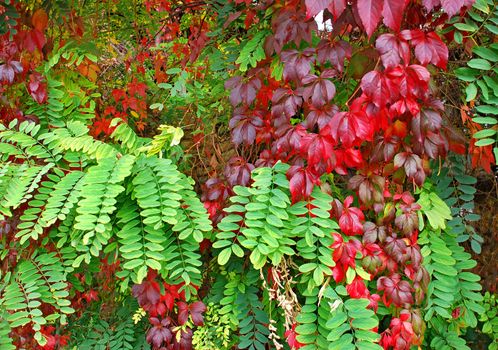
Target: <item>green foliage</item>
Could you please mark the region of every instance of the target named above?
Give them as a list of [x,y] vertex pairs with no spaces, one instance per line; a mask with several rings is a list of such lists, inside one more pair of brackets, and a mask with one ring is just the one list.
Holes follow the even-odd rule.
[[[498,79],[496,75],[496,70],[498,59],[498,44],[489,39],[498,34],[498,13],[496,9],[496,2],[492,0],[477,0],[465,19],[465,23],[454,23],[455,28],[467,33],[468,37],[476,43],[472,50],[474,55],[467,63],[467,67],[463,67],[455,70],[457,77],[467,83],[465,91],[467,102],[476,101],[475,112],[472,120],[483,128],[473,135],[476,140],[476,146],[494,145],[494,151],[495,159],[498,159],[498,136],[496,127],[498,111]],[[457,31],[455,35],[456,41],[462,43],[463,34]]]
[[[322,284],[325,277],[331,274],[330,267],[334,266],[331,256],[331,248],[332,240],[330,231],[339,227],[331,218],[328,212],[331,208],[332,197],[316,189],[313,193],[310,202],[300,202],[291,206],[289,190],[289,182],[285,175],[288,165],[278,162],[273,168],[257,168],[252,173],[253,184],[248,188],[238,186],[234,188],[235,195],[230,198],[232,205],[224,210],[229,213],[218,225],[219,232],[216,236],[217,240],[212,247],[222,249],[218,255],[218,262],[222,265],[226,264],[232,255],[243,257],[245,253],[241,247],[250,250],[250,260],[256,270],[263,267],[269,259],[275,267],[279,264],[284,256],[296,256],[295,239],[299,238],[296,247],[301,257],[307,260],[306,264],[302,265],[300,270],[303,274],[303,281],[309,284],[309,289]],[[308,204],[316,207],[308,210]]]
[[192,343],[195,349],[214,350],[230,348],[233,344],[230,336],[233,331],[233,327],[227,315],[221,315],[220,310],[218,310],[214,303],[209,303],[207,306],[207,310],[204,315],[204,326],[198,327],[194,334]]
[[379,322],[373,310],[367,309],[369,299],[352,299],[344,300],[340,295],[347,295],[345,288],[337,287],[335,291],[331,286],[325,286],[320,290],[316,288],[309,292],[305,292],[306,301],[296,320],[301,324],[295,328],[299,335],[296,340],[306,345],[301,349],[309,350],[318,349],[327,349],[332,350],[341,349],[378,350],[382,349],[377,343],[381,335],[371,330],[377,327]]
[[[18,264],[16,268],[16,273],[11,276],[7,275],[4,279],[6,286],[2,294],[0,301],[0,306],[5,310],[11,312],[4,317],[10,324],[11,329],[31,323],[35,334],[35,339],[42,345],[46,343],[46,339],[40,331],[42,326],[59,318],[64,325],[67,315],[75,311],[70,306],[70,301],[66,298],[70,295],[67,290],[66,275],[58,257],[53,253],[42,253],[37,256],[32,256]],[[39,307],[44,303],[52,305],[55,309],[53,313],[42,313]]]
[[101,315],[95,318],[94,310],[89,310],[82,315],[77,321],[76,326],[80,331],[76,334],[72,343],[79,350],[104,350],[151,349],[146,342],[145,344],[144,321],[137,324],[134,323],[132,316],[138,306],[137,302],[130,297],[121,302],[123,304],[115,313],[107,315]]
[[492,342],[489,346],[489,350],[498,350],[498,302],[496,294],[492,294],[488,292],[486,292],[483,299],[483,303],[484,311],[480,314],[479,321],[482,322],[482,327],[481,329],[483,333],[489,335],[492,341]]
[[457,235],[457,241],[460,242],[470,241],[471,247],[474,252],[478,254],[481,252],[481,246],[483,239],[476,231],[472,224],[480,219],[479,215],[475,213],[474,196],[477,189],[473,186],[477,183],[477,179],[473,176],[468,174],[465,168],[465,159],[461,156],[451,155],[445,165],[439,172],[434,171],[431,180],[436,186],[435,190],[450,208],[452,218],[447,223],[452,232]]
[[268,31],[263,30],[261,31],[257,31],[253,38],[247,41],[243,47],[240,52],[240,56],[237,58],[236,63],[240,64],[240,71],[247,71],[248,67],[250,66],[254,68],[258,65],[256,64],[267,56],[264,51],[264,44],[265,38],[269,35]]
[[[308,202],[302,201],[293,205],[289,212],[297,216],[292,221],[293,226],[292,233],[297,235],[299,239],[296,244],[297,254],[308,262],[299,266],[299,270],[302,274],[301,283],[306,284],[309,291],[322,285],[326,277],[331,276],[332,269],[335,265],[332,256],[333,251],[330,247],[333,242],[331,234],[335,229],[339,229],[337,223],[330,218],[329,212],[331,209],[332,197],[316,188],[315,188],[312,194],[312,198]],[[308,210],[309,205],[314,209]]]
[[[9,313],[4,317],[12,329],[30,323],[36,332],[35,338],[41,344],[47,340],[40,332],[41,326],[58,318],[64,323],[66,314],[72,312],[67,299],[67,273],[82,268],[83,261],[88,266],[98,263],[101,252],[111,253],[124,262],[118,275],[123,278],[122,288],[125,292],[130,282],[141,283],[150,268],[160,273],[165,280],[172,284],[184,283],[183,289],[188,300],[197,291],[195,286],[201,285],[199,242],[210,235],[212,227],[205,209],[193,190],[193,181],[178,171],[172,161],[154,156],[147,157],[138,151],[139,138],[122,126],[114,136],[121,146],[106,144],[95,140],[87,134],[88,129],[78,121],[67,122],[66,127],[43,132],[33,122],[11,123],[8,128],[0,125],[0,140],[3,145],[0,149],[0,197],[2,198],[0,212],[5,217],[11,216],[27,201],[27,207],[22,210],[17,235],[21,247],[43,238],[43,242],[52,242],[57,251],[57,255],[36,249],[32,255],[22,254],[14,274],[4,277],[5,286],[0,303]],[[132,348],[129,341],[131,325],[124,323],[105,336],[87,337],[99,341],[88,348],[110,347],[118,349]],[[39,309],[44,304],[52,305],[56,311],[48,316]],[[10,157],[25,160],[22,164],[4,161]],[[73,168],[75,158],[80,160],[77,169]],[[125,148],[133,151],[135,155],[123,153]],[[108,329],[104,322],[99,329]],[[6,344],[7,340],[2,336],[1,342]]]
[[[255,269],[263,267],[269,258],[274,266],[279,264],[284,255],[294,255],[294,251],[290,246],[295,243],[291,238],[292,218],[288,212],[290,201],[288,189],[289,183],[285,175],[288,165],[278,162],[273,168],[258,168],[252,174],[253,183],[250,188],[238,186],[234,188],[235,195],[229,199],[235,204],[224,210],[229,213],[217,226],[220,231],[217,235],[217,240],[213,248],[225,248],[218,254],[218,262],[222,265],[226,264],[232,253],[241,258],[244,254],[241,246],[251,250],[250,259]],[[235,213],[244,213],[244,221],[242,216]],[[244,227],[239,226],[243,220]]]
[[[477,264],[458,242],[459,233],[453,232],[452,226],[447,225],[445,213],[447,209],[435,211],[431,208],[428,209],[431,213],[427,216],[427,206],[420,211],[428,217],[430,225],[426,225],[420,234],[419,243],[422,247],[423,263],[431,277],[427,293],[424,320],[429,323],[427,338],[432,349],[466,349],[465,340],[458,336],[460,328],[477,326],[477,318],[484,310],[481,304],[482,300],[480,280],[479,276],[469,271]],[[425,190],[431,189],[425,196],[433,199],[433,203],[441,201],[439,194],[447,197],[447,186],[441,186],[434,187],[431,185],[425,186]],[[441,182],[447,184],[444,175]]]
[[[78,66],[85,60],[92,62],[97,62],[96,56],[91,54],[83,47],[72,41],[64,46],[54,51],[51,57],[44,64],[41,68],[47,81],[47,89],[48,99],[46,104],[40,104],[33,100],[28,101],[29,108],[25,113],[36,115],[40,120],[41,125],[45,127],[64,127],[68,121],[78,121],[86,123],[95,117],[96,98],[100,97],[100,94],[92,92],[97,86],[92,82],[74,69]],[[53,72],[53,67],[62,64],[65,66],[63,71]]]

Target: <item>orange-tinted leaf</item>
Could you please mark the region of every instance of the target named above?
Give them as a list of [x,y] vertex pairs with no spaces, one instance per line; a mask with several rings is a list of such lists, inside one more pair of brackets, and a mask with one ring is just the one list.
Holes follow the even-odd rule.
[[42,9],[39,9],[34,12],[31,21],[34,28],[40,31],[44,31],[47,27],[48,23],[48,16],[46,12]]

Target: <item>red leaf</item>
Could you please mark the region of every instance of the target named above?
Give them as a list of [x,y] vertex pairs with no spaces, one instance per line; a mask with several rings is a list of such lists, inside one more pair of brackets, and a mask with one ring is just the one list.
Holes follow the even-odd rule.
[[232,117],[229,122],[229,126],[231,130],[232,137],[232,141],[237,145],[243,143],[246,145],[252,145],[256,138],[257,129],[263,126],[263,121],[258,115],[258,111],[254,111],[250,110],[245,107],[236,108]]
[[383,0],[358,0],[356,4],[359,16],[366,32],[369,38],[373,34],[380,20],[383,9]]
[[229,161],[225,168],[224,173],[227,180],[230,186],[240,185],[242,186],[246,186],[250,183],[251,177],[250,178],[251,172],[254,168],[254,165],[250,163],[247,163],[245,159],[241,157],[232,157]]
[[206,307],[203,302],[199,301],[198,301],[189,305],[189,310],[191,315],[192,321],[196,326],[202,326],[203,324],[203,316],[202,314],[206,311]]
[[365,140],[370,140],[373,132],[372,126],[366,114],[361,111],[353,111],[351,112],[342,112],[338,113],[334,116],[329,124],[331,128],[332,136],[336,141],[340,140],[344,147],[348,148],[356,143],[360,143]]
[[291,350],[296,350],[304,346],[304,344],[302,344],[295,338],[297,338],[297,334],[295,330],[297,325],[297,324],[294,323],[291,329],[287,330],[284,335]]
[[281,53],[281,57],[283,64],[284,62],[283,76],[286,81],[291,80],[299,80],[303,78],[308,75],[311,69],[311,64],[315,59],[314,55],[315,51],[313,48],[307,48],[301,52],[297,50],[288,50]]
[[342,72],[344,68],[344,62],[346,58],[350,59],[352,55],[352,49],[350,44],[342,40],[336,41],[331,42],[330,40],[322,40],[317,47],[317,61],[322,64],[325,64],[328,60],[332,65],[338,72]]
[[416,29],[417,30],[405,31],[402,32],[405,38],[409,38],[412,44],[415,48],[415,56],[423,66],[431,63],[443,69],[446,69],[448,58],[448,49],[438,35],[434,32],[425,33],[420,30]]
[[358,208],[354,207],[350,207],[353,197],[349,195],[344,202],[343,211],[339,220],[339,225],[343,233],[349,236],[357,235],[363,233],[363,226],[362,222],[364,219],[364,215],[362,211]]
[[14,81],[15,75],[17,73],[21,73],[23,69],[19,61],[8,61],[7,62],[1,65],[0,66],[0,82],[4,82],[11,83]]
[[299,166],[291,166],[287,173],[290,183],[290,190],[292,198],[293,203],[310,196],[313,189],[314,185],[319,183],[319,178],[310,168],[306,168]]
[[[301,143],[301,152],[307,156],[308,163],[311,167],[319,163],[323,160],[331,159],[334,161],[331,163],[335,163],[334,147],[336,143],[330,134],[330,128],[327,126],[321,130],[319,134],[309,134],[302,138]],[[330,172],[332,169],[329,169]]]
[[448,15],[450,17],[451,17],[458,13],[460,10],[464,5],[465,1],[463,0],[441,0],[441,4],[443,9]]
[[189,312],[188,308],[188,304],[184,302],[179,302],[177,303],[178,311],[178,321],[180,325],[184,325],[188,320]]
[[47,28],[48,20],[48,16],[46,12],[42,9],[37,9],[34,13],[31,19],[31,20],[33,27],[42,32]]
[[384,4],[382,12],[383,22],[386,26],[395,31],[399,31],[403,15],[407,2],[404,0],[384,0]]
[[334,21],[336,21],[346,8],[347,2],[346,0],[332,0],[329,6],[328,7],[329,12],[331,13],[334,19]]
[[384,107],[390,96],[386,82],[382,73],[378,71],[371,71],[364,76],[361,81],[361,87],[363,91],[371,100],[377,107]]
[[331,1],[332,0],[307,0],[305,1],[306,7],[306,17],[309,18],[316,16],[319,13],[325,9],[330,5]]
[[401,38],[393,34],[382,34],[377,38],[376,43],[376,48],[381,55],[381,59],[383,64],[385,68],[394,67],[398,65],[403,59],[404,65],[409,64],[410,58],[410,50],[409,46],[407,42]]
[[422,2],[424,6],[428,11],[432,11],[436,6],[440,5],[440,0],[422,0]]
[[272,116],[279,117],[284,115],[288,118],[292,117],[296,114],[298,109],[301,105],[303,101],[302,97],[294,90],[290,89],[278,88],[274,93],[272,97]]
[[331,70],[325,70],[319,77],[315,75],[308,75],[302,79],[302,83],[308,85],[304,87],[303,96],[306,101],[311,98],[312,105],[318,108],[328,103],[335,96],[336,90],[335,86],[332,81],[327,79],[335,76],[335,72]]

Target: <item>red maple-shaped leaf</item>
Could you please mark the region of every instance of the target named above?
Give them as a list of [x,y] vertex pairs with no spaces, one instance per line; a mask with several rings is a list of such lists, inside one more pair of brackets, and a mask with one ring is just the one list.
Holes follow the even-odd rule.
[[371,71],[364,75],[361,81],[360,85],[365,95],[370,98],[373,103],[378,107],[383,107],[389,101],[390,95],[387,84],[382,73],[378,71]]
[[402,167],[404,167],[405,173],[408,177],[414,181],[418,186],[422,186],[425,179],[425,172],[423,168],[422,160],[419,155],[409,152],[402,152],[397,154],[394,158],[394,165],[395,169]]
[[365,298],[367,298],[370,294],[366,286],[364,281],[361,277],[357,276],[351,283],[346,286],[346,289],[350,297],[354,299]]
[[364,221],[364,214],[360,209],[355,207],[351,207],[353,200],[353,196],[348,196],[344,201],[343,211],[339,219],[339,225],[343,233],[349,236],[357,235],[363,233],[363,226],[362,221]]
[[311,42],[312,36],[312,32],[317,30],[317,24],[315,21],[307,20],[305,12],[299,10],[297,6],[285,6],[274,19],[273,24],[273,31],[275,35],[269,37],[265,44],[265,50],[269,55],[273,52],[280,53],[284,45],[292,41],[299,47],[301,41]]
[[319,177],[312,169],[308,167],[304,167],[295,165],[290,167],[287,173],[287,177],[290,182],[290,190],[293,203],[310,196],[313,189],[314,185],[319,183]]
[[8,61],[3,64],[0,64],[0,82],[5,82],[9,83],[9,84],[13,82],[15,77],[15,74],[20,73],[21,73],[23,69],[21,63],[17,61]]
[[327,104],[326,105],[319,107],[310,106],[304,124],[308,130],[313,130],[317,126],[319,130],[325,127],[330,121],[335,114],[339,112],[339,108],[335,105]]
[[316,107],[320,107],[328,103],[335,96],[336,90],[335,85],[329,79],[336,75],[333,70],[324,70],[320,76],[310,74],[303,78],[301,82],[305,85],[303,92],[303,96],[306,101],[311,99],[311,104]]
[[[302,138],[301,143],[301,153],[306,155],[309,165],[311,166],[315,165],[324,160],[332,159],[335,165],[335,160],[334,147],[336,143],[330,134],[330,131],[327,126],[317,134],[309,134]],[[331,171],[332,169],[328,170]]]
[[168,346],[174,336],[170,329],[171,321],[169,317],[161,320],[155,317],[148,319],[153,327],[147,332],[146,341],[151,344],[156,348],[160,348],[163,344]]
[[244,106],[242,106],[235,109],[232,117],[229,122],[229,126],[231,130],[232,137],[232,141],[237,145],[243,144],[248,145],[252,145],[256,139],[257,132],[259,127],[263,126],[263,121],[260,116],[262,112],[251,110]]
[[311,63],[313,63],[315,59],[315,50],[312,48],[307,48],[302,51],[295,50],[295,49],[282,52],[281,55],[282,62],[284,63],[283,76],[286,81],[293,80],[299,80],[303,79],[307,75],[308,75],[311,69]]
[[182,284],[172,285],[165,283],[164,284],[164,294],[161,295],[160,300],[164,302],[168,310],[172,310],[174,306],[175,301],[178,300],[184,300],[185,298],[184,292],[179,292],[182,286]]
[[388,277],[384,276],[380,277],[377,282],[377,289],[380,291],[384,291],[383,296],[383,301],[386,306],[393,304],[397,307],[402,307],[406,304],[412,304],[413,302],[412,289],[410,285],[407,281],[402,280],[400,274],[395,273]]
[[201,326],[203,325],[203,316],[202,314],[206,311],[206,307],[200,300],[189,305],[184,302],[177,302],[178,310],[178,322],[183,326],[188,320],[190,314],[192,321],[194,325]]
[[383,7],[384,0],[357,0],[356,5],[358,13],[364,28],[368,36],[371,37],[377,26],[381,18]]
[[251,178],[250,177],[251,172],[254,168],[253,164],[249,163],[242,157],[232,157],[227,164],[225,168],[224,173],[228,183],[232,187],[236,185],[247,186],[250,182]]
[[43,76],[36,72],[31,74],[29,78],[30,78],[28,85],[28,89],[33,99],[40,104],[42,104],[46,102],[48,97],[47,94],[47,86],[45,82],[43,80]]
[[344,147],[350,147],[358,143],[361,143],[366,140],[371,140],[373,132],[372,126],[366,114],[361,110],[356,110],[354,111],[337,113],[332,119],[329,124],[333,138],[337,141],[341,141]]
[[335,21],[339,18],[346,8],[347,2],[346,0],[332,0],[329,5],[328,7],[328,11],[332,14],[334,21]]
[[403,62],[405,65],[410,63],[410,50],[408,42],[403,39],[398,35],[387,33],[379,36],[376,41],[376,49],[379,51],[382,62],[385,68],[394,67]]
[[297,337],[296,328],[297,324],[295,323],[294,322],[291,329],[287,330],[284,335],[291,350],[296,350],[304,346],[305,345],[296,340]]
[[296,91],[291,89],[279,88],[274,93],[272,97],[272,109],[271,111],[273,116],[278,117],[283,115],[289,118],[293,117],[297,112],[301,105],[302,105],[303,99],[300,94]]
[[258,78],[253,78],[246,81],[242,77],[238,76],[234,76],[228,80],[225,84],[226,89],[231,89],[229,100],[230,99],[231,105],[236,106],[243,102],[247,105],[250,105],[255,99],[258,91],[261,87],[261,80]]
[[383,193],[385,182],[385,178],[378,175],[372,174],[368,176],[358,175],[354,176],[350,179],[348,184],[351,189],[358,191],[358,196],[363,205],[368,207],[375,202],[379,203],[383,201],[384,198]]
[[422,65],[426,65],[431,63],[443,69],[446,69],[448,58],[448,49],[447,47],[435,32],[430,32],[426,33],[419,29],[412,30],[405,30],[400,33],[405,40],[409,40],[411,44],[415,49],[415,56]]
[[330,246],[333,250],[332,258],[336,262],[336,266],[333,269],[333,274],[334,280],[338,283],[342,281],[345,276],[346,272],[350,267],[355,268],[356,266],[356,258],[357,252],[360,252],[362,247],[360,241],[353,237],[350,237],[348,241],[345,241],[341,234],[336,233],[332,233],[333,238],[335,242]]
[[343,72],[345,59],[350,59],[352,55],[352,48],[350,44],[345,41],[341,40],[327,40],[323,39],[317,46],[317,61],[322,64],[328,62],[339,72]]

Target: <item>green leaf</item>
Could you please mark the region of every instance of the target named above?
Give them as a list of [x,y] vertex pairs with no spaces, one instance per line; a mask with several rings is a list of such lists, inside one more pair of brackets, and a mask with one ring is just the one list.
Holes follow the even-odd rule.
[[232,248],[230,247],[224,249],[219,253],[218,258],[218,264],[221,265],[225,265],[228,261],[230,258],[232,252]]
[[468,85],[466,89],[466,101],[468,102],[474,100],[477,95],[477,88],[475,84],[473,83],[472,83]]
[[475,58],[477,59],[471,59],[471,60],[467,62],[467,65],[472,68],[483,70],[490,70],[492,67],[490,63],[487,60],[479,58]]

